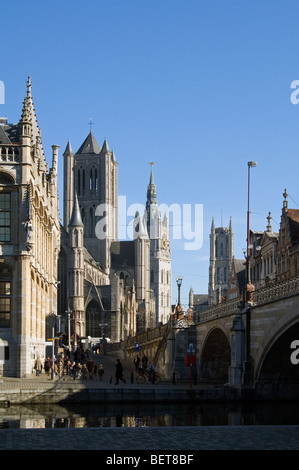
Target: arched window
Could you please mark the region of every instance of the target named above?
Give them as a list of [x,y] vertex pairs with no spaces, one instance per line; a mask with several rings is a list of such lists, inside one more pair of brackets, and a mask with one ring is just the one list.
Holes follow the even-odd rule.
[[89,213],[90,231],[90,235],[91,237],[94,233],[94,215],[93,210],[91,207]]
[[10,328],[11,308],[11,295],[12,277],[12,273],[11,269],[4,265],[0,267],[0,328]]
[[154,270],[151,270],[150,281],[152,283],[154,283]]
[[7,242],[11,241],[11,197],[10,193],[1,193],[0,196],[0,242]]
[[223,257],[224,253],[223,241],[222,243],[221,241],[220,246],[220,257]]

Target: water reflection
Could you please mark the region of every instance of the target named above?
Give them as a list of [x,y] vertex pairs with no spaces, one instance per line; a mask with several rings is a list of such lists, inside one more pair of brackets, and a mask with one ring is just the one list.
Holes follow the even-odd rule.
[[150,427],[179,426],[244,425],[299,425],[299,402],[292,403],[268,403],[245,405],[223,403],[183,404],[143,404],[135,405],[125,404],[64,406],[50,405],[12,406],[8,408],[0,408],[0,428],[74,428],[107,427]]

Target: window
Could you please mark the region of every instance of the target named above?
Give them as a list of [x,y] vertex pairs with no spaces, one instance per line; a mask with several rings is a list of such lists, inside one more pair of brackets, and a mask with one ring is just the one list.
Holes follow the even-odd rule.
[[0,267],[0,328],[10,328],[11,304],[11,284],[12,274],[10,270],[5,265]]
[[220,248],[220,257],[223,257],[224,253],[223,241],[222,243],[221,241]]
[[0,196],[0,242],[7,242],[11,241],[11,198],[10,194],[6,193],[1,193]]

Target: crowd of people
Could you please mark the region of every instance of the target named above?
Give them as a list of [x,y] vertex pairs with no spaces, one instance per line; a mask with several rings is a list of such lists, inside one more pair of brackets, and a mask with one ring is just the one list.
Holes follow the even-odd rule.
[[91,351],[78,348],[73,352],[68,349],[57,357],[55,355],[52,357],[46,357],[43,365],[39,356],[38,356],[34,363],[34,367],[37,376],[41,374],[43,369],[45,374],[56,377],[69,376],[75,380],[78,378],[82,378],[83,380],[92,379],[98,376],[101,381],[103,379],[104,371],[103,363],[98,365],[96,361],[93,360]]
[[[39,355],[35,361],[34,366],[37,376],[41,374],[43,369],[45,374],[52,377],[59,377],[68,376],[74,380],[79,379],[85,380],[89,379],[98,378],[102,381],[105,373],[103,365],[94,360],[92,352],[77,347],[73,353],[68,349],[57,357],[46,357],[43,365]],[[155,372],[155,367],[145,354],[144,354],[141,359],[137,353],[133,361],[135,367],[135,371],[138,375],[142,371],[147,373],[150,381],[154,382]],[[124,371],[123,366],[119,358],[118,360],[117,358],[115,366],[115,385],[119,385],[119,380],[126,384],[126,380],[123,375]],[[110,378],[110,383],[112,383],[112,375]]]

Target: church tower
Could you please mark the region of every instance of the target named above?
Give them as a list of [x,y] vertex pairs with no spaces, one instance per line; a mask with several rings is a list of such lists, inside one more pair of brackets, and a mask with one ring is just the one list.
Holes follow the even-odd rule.
[[169,221],[166,211],[162,219],[159,210],[157,199],[156,186],[154,182],[153,171],[154,162],[151,162],[151,168],[150,179],[147,191],[146,209],[145,213],[146,225],[150,241],[150,285],[156,299],[156,326],[161,322],[166,323],[171,313],[171,262],[170,239]]
[[73,204],[74,194],[77,194],[79,206],[84,227],[84,246],[107,274],[110,274],[110,250],[111,242],[117,240],[117,229],[118,207],[117,201],[118,167],[113,150],[111,153],[106,138],[101,149],[91,131],[79,149],[74,155],[69,142],[64,153],[64,226],[67,230]]
[[231,264],[233,257],[233,246],[234,238],[232,225],[232,221],[230,218],[229,228],[221,227],[215,229],[214,219],[212,219],[210,238],[210,257],[209,276],[208,299],[209,306],[219,303],[227,297],[228,282]]
[[76,335],[85,336],[85,318],[84,295],[84,249],[83,245],[84,235],[84,227],[81,216],[77,195],[75,195],[74,205],[71,219],[69,223],[69,236],[70,256],[68,261],[69,287],[69,304],[71,309],[74,313],[74,317],[75,325],[74,330]]

